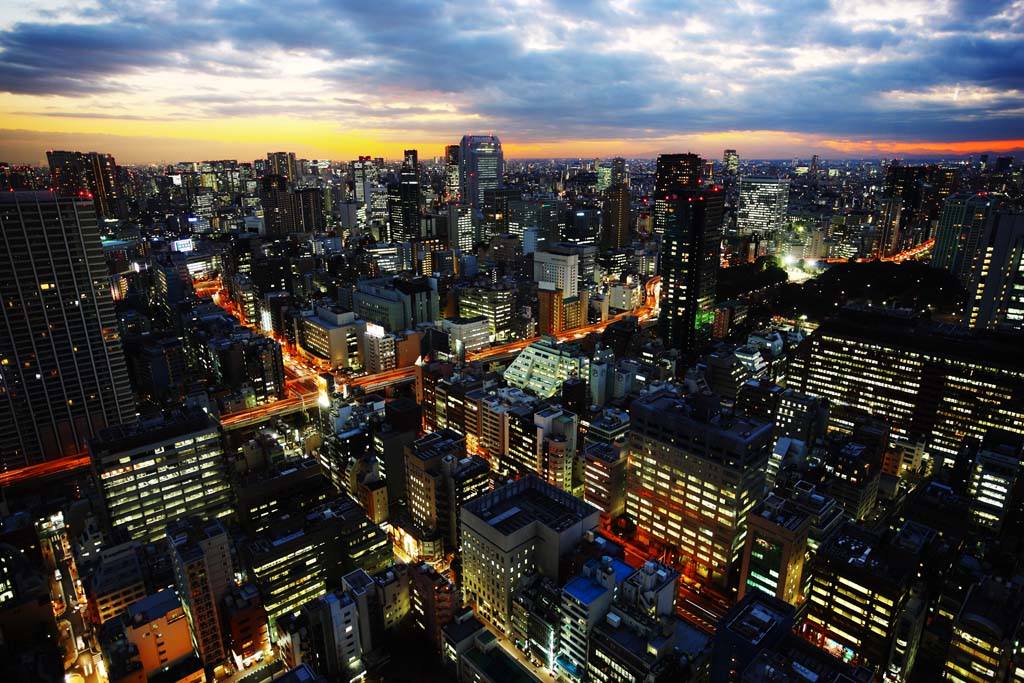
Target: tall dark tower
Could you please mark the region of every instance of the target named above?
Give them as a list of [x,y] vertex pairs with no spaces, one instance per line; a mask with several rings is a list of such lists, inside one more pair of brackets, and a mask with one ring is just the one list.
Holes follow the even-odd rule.
[[724,207],[724,193],[716,186],[704,188],[688,188],[666,196],[666,225],[661,254],[662,296],[659,329],[667,347],[680,349],[690,360],[710,341],[714,320],[714,309]]
[[603,250],[619,250],[629,243],[630,233],[630,191],[628,186],[624,184],[618,184],[610,187],[606,192],[605,224],[603,230],[601,245]]
[[120,340],[93,202],[60,197],[48,192],[0,192],[0,295],[4,304],[0,329],[0,469],[14,469],[82,452],[87,441],[101,428],[133,420],[136,408]]
[[396,241],[416,241],[420,236],[420,186],[418,172],[418,155],[417,150],[405,150],[404,159],[399,176],[399,208],[397,229],[393,228],[392,239]]
[[665,198],[688,188],[698,187],[701,181],[704,161],[699,155],[687,153],[685,154],[663,154],[658,157],[656,169],[654,192],[654,202],[655,224],[654,229],[657,234],[664,234],[667,223],[667,208],[669,201]]
[[86,197],[92,199],[99,215],[112,218],[123,215],[125,206],[115,158],[111,155],[94,152],[86,153],[62,151],[47,151],[47,157],[51,175],[52,189],[65,196]]

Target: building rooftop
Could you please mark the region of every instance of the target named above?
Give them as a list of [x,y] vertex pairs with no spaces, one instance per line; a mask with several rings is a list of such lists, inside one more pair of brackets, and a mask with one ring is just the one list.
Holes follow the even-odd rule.
[[506,536],[532,523],[537,522],[556,531],[562,531],[592,514],[598,514],[598,508],[575,497],[533,476],[527,476],[474,499],[464,505],[463,510],[479,518]]
[[515,660],[508,655],[500,648],[492,647],[486,652],[476,648],[467,652],[464,656],[477,669],[485,675],[489,680],[504,683],[535,683],[536,678]]
[[181,436],[195,433],[213,431],[217,429],[215,421],[202,409],[184,409],[177,413],[157,420],[123,424],[102,429],[97,438],[89,442],[89,451],[98,456],[121,453],[175,439]]
[[729,631],[755,646],[773,629],[787,622],[788,616],[775,609],[767,601],[752,599],[727,625]]
[[762,504],[755,509],[754,513],[764,519],[769,521],[775,525],[789,531],[795,531],[809,522],[810,516],[788,500],[770,492]]
[[569,581],[565,586],[563,590],[581,604],[589,606],[591,604],[607,592],[608,588],[596,582],[590,578],[582,576],[578,576]]
[[1015,638],[1020,623],[1024,599],[1019,588],[1013,588],[993,577],[987,577],[978,583],[972,586],[957,617],[959,624],[969,627],[976,638],[982,632],[990,638],[992,643]]
[[145,624],[162,617],[177,609],[181,609],[181,602],[173,589],[166,589],[157,593],[148,596],[129,605],[126,609],[127,620],[130,624],[137,625]]

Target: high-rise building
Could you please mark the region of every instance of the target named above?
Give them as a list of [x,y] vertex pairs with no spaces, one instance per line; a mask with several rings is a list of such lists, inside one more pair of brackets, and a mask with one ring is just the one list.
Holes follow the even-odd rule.
[[118,329],[94,209],[88,201],[60,198],[45,192],[0,192],[0,229],[4,247],[0,252],[0,289],[4,294],[4,326],[0,339],[0,469],[13,469],[55,458],[84,452],[86,443],[104,427],[134,420],[135,406]]
[[739,166],[739,157],[737,151],[732,149],[726,149],[723,153],[723,164],[725,173],[734,176],[738,174]]
[[222,525],[216,520],[205,521],[197,518],[176,521],[167,527],[167,535],[177,588],[188,619],[196,649],[205,665],[211,669],[222,665],[228,658],[228,651],[222,636],[221,604],[234,584],[234,567],[231,555],[231,539]]
[[887,669],[892,655],[904,656],[893,648],[897,622],[907,603],[926,548],[936,535],[933,529],[908,521],[892,538],[885,539],[863,527],[847,525],[831,536],[818,550],[813,563],[813,575],[806,614],[800,630],[804,637],[820,647],[840,654],[844,660],[872,668],[879,674]]
[[654,231],[658,234],[664,234],[668,225],[669,205],[674,202],[673,196],[687,189],[699,186],[703,169],[703,159],[695,154],[687,153],[685,154],[664,154],[659,156],[657,160],[654,190]]
[[459,316],[468,318],[478,316],[484,316],[488,322],[490,333],[490,341],[495,342],[511,341],[512,331],[512,316],[514,300],[513,289],[489,289],[477,287],[468,287],[458,290],[458,307]]
[[672,550],[688,565],[687,573],[723,588],[737,587],[741,558],[748,527],[747,516],[764,495],[766,466],[771,442],[772,424],[743,416],[723,414],[717,396],[683,397],[663,389],[632,403],[627,482],[626,513],[636,522],[639,536]]
[[985,223],[980,242],[967,281],[967,303],[964,322],[969,328],[998,329],[1010,331],[1024,331],[1024,215],[999,212],[989,216]]
[[289,182],[294,183],[298,181],[298,172],[295,153],[291,152],[268,152],[267,157],[267,174],[272,175],[284,176]]
[[788,212],[790,181],[785,179],[766,177],[748,176],[741,179],[737,216],[737,229],[740,235],[757,235],[764,239],[772,240],[785,228]]
[[459,169],[460,165],[460,145],[446,145],[445,150],[444,183],[444,199],[450,202],[460,200],[460,173]]
[[773,493],[769,493],[766,499],[747,516],[748,529],[743,553],[738,598],[742,599],[745,594],[752,590],[760,590],[794,606],[801,602],[804,566],[811,517],[792,502]]
[[509,632],[513,593],[526,575],[535,569],[542,576],[559,579],[561,562],[582,540],[585,533],[597,529],[600,514],[597,508],[533,476],[527,476],[474,499],[463,506],[461,516],[462,536],[463,588],[466,601],[476,605],[477,613],[503,632]]
[[665,232],[661,258],[662,284],[662,298],[659,325],[666,347],[681,350],[684,354],[693,355],[710,340],[713,326],[717,273],[720,263],[720,248],[724,202],[723,193],[716,187],[704,189],[690,189],[671,195],[665,206]]
[[113,218],[120,216],[123,212],[124,197],[119,179],[118,170],[114,157],[108,154],[92,152],[88,153],[61,151],[47,151],[47,157],[51,174],[52,189],[65,197],[79,197],[93,200],[97,214],[103,217]]
[[978,260],[979,250],[986,227],[992,215],[1000,209],[1005,201],[1005,196],[985,193],[957,193],[949,196],[944,203],[939,217],[931,263],[931,267],[946,269],[961,280],[966,286],[970,281],[973,269]]
[[219,427],[207,413],[196,408],[164,418],[106,428],[88,445],[104,501],[110,526],[125,533],[132,539],[152,541],[164,536],[167,525],[190,516],[223,517],[232,513],[231,492]]
[[1011,439],[1000,439],[998,431],[989,435],[979,448],[967,448],[965,456],[976,452],[970,471],[967,490],[972,524],[998,534],[1006,521],[1013,513],[1018,480],[1020,476],[1020,463],[1024,451],[1019,440],[1015,442]]
[[1020,654],[1021,616],[1024,611],[1024,600],[1019,589],[994,577],[986,577],[970,587],[952,625],[952,635],[945,661],[943,679],[957,683],[1008,682],[1021,680],[1019,661]]
[[496,135],[467,135],[462,138],[459,154],[460,197],[472,204],[473,208],[480,209],[484,201],[484,190],[499,188],[503,182],[504,165],[501,143]]
[[436,533],[442,537],[446,548],[453,552],[459,552],[459,514],[464,504],[490,488],[490,471],[487,461],[475,455],[465,456],[465,436],[451,429],[444,428],[422,437],[406,448],[406,486],[410,514],[417,527],[429,534]]
[[391,192],[389,196],[392,201],[397,200],[397,206],[389,207],[392,218],[391,233],[391,240],[399,242],[408,241],[416,241],[421,237],[420,230],[420,207],[421,195],[420,188],[417,150],[405,150],[404,160],[399,173],[399,185],[397,189],[397,195]]
[[1002,429],[1018,435],[1024,434],[1024,374],[1018,361],[1019,353],[1015,341],[934,324],[904,312],[848,308],[821,326],[798,347],[786,382],[797,391],[828,399],[833,410],[832,422],[836,426],[835,406],[853,406],[891,424],[893,441],[925,445],[925,455],[940,464],[952,467],[966,439],[980,440],[992,429]]
[[879,204],[878,219],[875,229],[875,244],[872,252],[879,257],[888,257],[900,251],[901,247],[902,233],[900,227],[901,222],[902,200],[892,197],[887,197],[880,200]]
[[630,237],[630,191],[627,185],[621,184],[612,186],[606,190],[606,209],[604,213],[605,221],[602,235],[601,246],[603,250],[614,250],[621,249],[629,243]]
[[589,377],[589,357],[576,345],[569,343],[559,344],[556,338],[551,336],[542,336],[542,338],[523,349],[505,371],[504,378],[512,386],[530,390],[541,398],[548,398],[555,395],[560,389],[563,382],[570,377]]
[[378,169],[371,156],[359,156],[358,159],[350,164],[353,174],[354,197],[357,203],[362,204],[369,204],[371,190],[378,185],[379,181]]

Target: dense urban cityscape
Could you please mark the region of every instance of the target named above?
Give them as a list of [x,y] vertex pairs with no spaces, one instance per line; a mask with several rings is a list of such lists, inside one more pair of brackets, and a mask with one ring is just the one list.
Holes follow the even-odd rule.
[[373,3],[31,1],[0,15],[0,683],[1024,683],[1024,167],[1023,4],[729,0],[712,6],[651,0]]

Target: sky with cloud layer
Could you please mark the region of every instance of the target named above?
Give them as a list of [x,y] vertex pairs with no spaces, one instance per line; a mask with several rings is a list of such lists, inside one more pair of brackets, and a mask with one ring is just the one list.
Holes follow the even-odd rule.
[[397,158],[404,147],[419,147],[421,158],[433,156],[468,132],[499,134],[510,157],[625,155],[638,158],[687,149],[720,159],[722,148],[734,147],[746,158],[916,156],[1024,149],[1024,0],[972,2],[953,0],[728,0],[702,1],[614,0],[610,2],[527,0],[452,2],[369,0],[305,0],[301,3],[255,0],[36,0],[10,4],[0,16],[0,161],[38,162],[48,147],[108,151],[124,163],[257,157],[272,149],[288,149],[310,158],[350,159],[361,153]]

